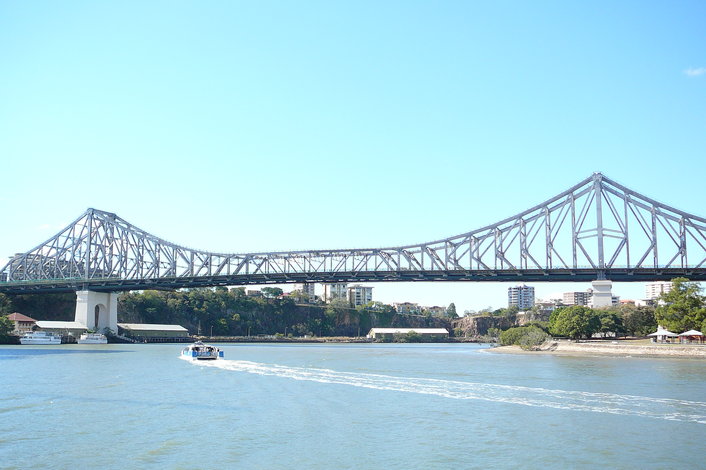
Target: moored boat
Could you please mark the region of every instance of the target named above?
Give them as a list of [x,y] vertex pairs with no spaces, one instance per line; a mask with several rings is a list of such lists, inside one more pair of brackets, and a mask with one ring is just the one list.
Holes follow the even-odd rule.
[[194,360],[215,360],[224,357],[224,352],[215,346],[205,344],[201,341],[197,341],[183,349],[181,355],[186,358]]
[[107,338],[105,335],[98,333],[83,333],[77,341],[78,344],[107,344]]
[[56,345],[61,344],[61,336],[50,333],[43,331],[32,331],[24,334],[20,339],[20,343],[23,345]]

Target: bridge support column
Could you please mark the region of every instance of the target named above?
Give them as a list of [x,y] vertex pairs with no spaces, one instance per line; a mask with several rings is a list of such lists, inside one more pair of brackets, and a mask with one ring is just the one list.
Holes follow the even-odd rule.
[[608,307],[612,305],[612,294],[611,290],[612,286],[612,281],[608,280],[596,280],[592,282],[592,287],[593,291],[591,304],[593,308]]
[[86,328],[99,331],[105,328],[109,328],[117,333],[117,312],[118,294],[114,293],[105,293],[86,290],[76,292],[77,298],[75,314],[75,321],[80,323],[86,326]]

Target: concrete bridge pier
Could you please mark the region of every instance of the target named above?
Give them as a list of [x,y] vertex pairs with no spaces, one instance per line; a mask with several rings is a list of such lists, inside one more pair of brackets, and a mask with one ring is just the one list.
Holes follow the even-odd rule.
[[592,298],[592,308],[610,307],[612,304],[612,281],[603,279],[599,279],[592,282],[593,295]]
[[85,290],[76,292],[77,298],[75,314],[75,321],[85,325],[89,330],[93,329],[99,331],[105,328],[109,328],[117,334],[117,315],[118,293],[107,293]]

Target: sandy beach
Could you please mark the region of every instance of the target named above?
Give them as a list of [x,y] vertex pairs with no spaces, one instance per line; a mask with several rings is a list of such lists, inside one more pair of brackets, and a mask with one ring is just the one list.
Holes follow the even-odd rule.
[[526,351],[517,346],[501,346],[485,350],[492,353],[500,353],[538,355],[588,356],[595,355],[629,357],[663,357],[706,358],[706,345],[690,344],[666,344],[625,341],[576,342],[564,340],[554,340],[544,344],[539,351]]

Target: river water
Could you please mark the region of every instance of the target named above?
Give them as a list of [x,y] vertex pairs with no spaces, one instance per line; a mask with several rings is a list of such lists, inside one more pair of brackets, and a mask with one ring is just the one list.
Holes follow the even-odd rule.
[[661,359],[492,354],[481,345],[463,344],[276,345],[224,344],[225,360],[195,363],[179,359],[180,344],[120,345],[0,346],[0,469],[141,468],[168,469],[332,469],[613,468],[618,469],[682,467],[696,468],[703,464],[703,443],[706,436],[706,361],[695,359]]

